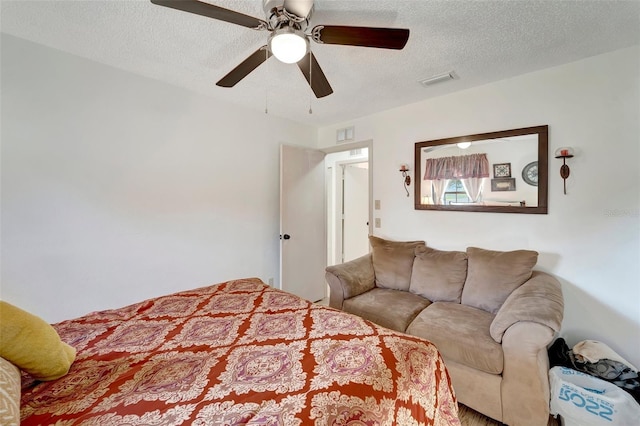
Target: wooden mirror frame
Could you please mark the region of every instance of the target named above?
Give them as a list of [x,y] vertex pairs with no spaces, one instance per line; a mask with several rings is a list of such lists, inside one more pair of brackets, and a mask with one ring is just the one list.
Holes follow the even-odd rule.
[[[460,211],[475,212],[541,214],[548,214],[548,125],[531,127],[448,138],[415,143],[415,151],[414,155],[415,165],[415,171],[414,178],[415,182],[414,203],[416,210]],[[518,206],[491,206],[469,205],[438,205],[421,203],[421,190],[423,170],[422,150],[427,147],[485,140],[519,136],[537,133],[538,139],[538,202],[536,207]]]

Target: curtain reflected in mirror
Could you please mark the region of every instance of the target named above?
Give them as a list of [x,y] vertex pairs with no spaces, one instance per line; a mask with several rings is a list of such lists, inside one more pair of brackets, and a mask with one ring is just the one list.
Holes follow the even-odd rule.
[[439,210],[547,214],[547,172],[548,130],[547,125],[529,128],[517,129],[421,142],[415,143],[415,208],[419,210]]

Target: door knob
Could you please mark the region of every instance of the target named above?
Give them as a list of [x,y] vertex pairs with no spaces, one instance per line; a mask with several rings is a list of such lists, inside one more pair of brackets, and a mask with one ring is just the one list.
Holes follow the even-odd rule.
[[289,234],[285,234],[281,236],[281,239],[288,240],[291,238]]

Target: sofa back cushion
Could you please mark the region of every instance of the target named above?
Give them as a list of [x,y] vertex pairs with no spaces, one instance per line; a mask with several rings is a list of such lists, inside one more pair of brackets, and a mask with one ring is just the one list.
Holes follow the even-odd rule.
[[420,246],[415,248],[415,257],[411,277],[409,291],[426,298],[433,302],[451,302],[460,303],[464,284],[467,274],[467,253],[457,251],[441,251],[428,247]]
[[461,300],[462,304],[478,308],[492,313],[496,313],[511,293],[531,277],[533,268],[537,262],[538,253],[530,250],[520,250],[504,252],[480,249],[481,248],[468,247],[467,251],[468,261],[468,270]]
[[415,256],[414,251],[417,246],[425,246],[425,241],[413,241],[405,242],[391,241],[373,236],[369,236],[369,240],[372,248],[372,260],[375,276],[375,282],[377,287],[408,291],[409,289],[413,264]]

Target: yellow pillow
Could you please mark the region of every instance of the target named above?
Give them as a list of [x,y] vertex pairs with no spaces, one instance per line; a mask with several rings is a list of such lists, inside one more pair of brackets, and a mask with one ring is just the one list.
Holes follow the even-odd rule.
[[0,356],[11,362],[37,379],[45,381],[56,379],[67,374],[76,354],[75,349],[62,341],[53,327],[40,318],[14,306],[4,301],[0,301]]

